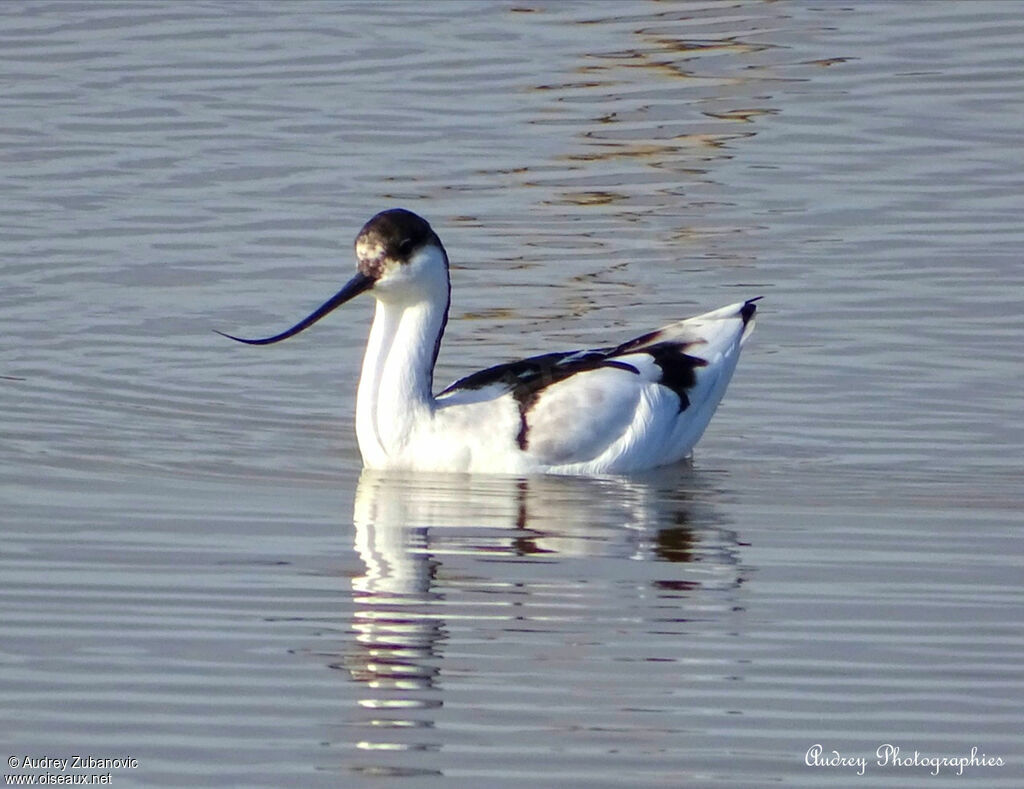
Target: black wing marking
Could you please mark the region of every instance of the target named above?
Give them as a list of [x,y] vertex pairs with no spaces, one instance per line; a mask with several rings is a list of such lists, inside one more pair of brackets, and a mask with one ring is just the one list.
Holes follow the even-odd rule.
[[[617,346],[609,348],[548,353],[490,367],[458,380],[440,392],[439,397],[461,390],[477,390],[495,385],[512,394],[519,407],[521,424],[517,439],[519,448],[526,450],[528,442],[527,415],[543,390],[578,373],[603,368],[621,369],[639,375],[639,369],[618,357],[641,353],[648,354],[661,371],[659,383],[673,391],[679,397],[679,412],[686,410],[691,404],[688,391],[696,385],[697,369],[708,365],[708,361],[686,352],[704,341],[661,340],[667,330],[659,329],[631,339]],[[739,313],[745,326],[752,319],[756,311],[757,297],[745,302]]]
[[636,351],[651,355],[663,372],[659,383],[675,392],[680,399],[679,412],[683,411],[691,405],[688,392],[696,383],[696,369],[707,365],[708,361],[686,353],[688,345],[672,342],[663,342],[646,346]]
[[611,348],[549,353],[491,367],[477,372],[456,381],[441,392],[439,397],[459,390],[472,390],[498,385],[513,395],[524,411],[528,409],[544,389],[577,373],[608,367],[620,369],[639,374],[636,367],[617,358],[633,353],[647,353],[662,370],[660,383],[675,392],[680,400],[680,411],[685,410],[690,403],[687,391],[696,384],[696,369],[707,365],[706,360],[686,353],[690,345],[671,341],[657,342],[662,333],[660,329]]
[[500,385],[507,391],[514,393],[517,399],[537,394],[542,390],[575,374],[604,367],[619,368],[639,375],[639,371],[634,365],[614,359],[616,349],[596,349],[549,353],[490,367],[458,380],[440,392],[438,396],[449,394],[457,390],[480,389],[494,385]]
[[526,416],[543,390],[578,373],[604,368],[620,369],[639,375],[639,370],[633,365],[610,358],[614,348],[550,353],[495,366],[479,371],[457,381],[441,392],[439,397],[460,389],[479,389],[497,384],[511,392],[518,405],[520,417],[520,429],[517,435],[517,445],[524,450],[528,447],[528,426]]
[[541,394],[545,389],[578,373],[604,368],[620,369],[639,375],[640,371],[634,366],[616,358],[631,353],[647,353],[663,371],[660,383],[676,393],[680,401],[679,410],[684,411],[691,404],[687,392],[696,382],[696,368],[707,365],[707,361],[685,353],[687,346],[672,342],[654,342],[660,333],[653,332],[614,348],[550,353],[487,368],[460,379],[441,392],[440,396],[459,390],[480,389],[497,384],[513,395],[519,409],[520,427],[516,438],[519,448],[526,451],[529,441],[529,428],[527,416]]

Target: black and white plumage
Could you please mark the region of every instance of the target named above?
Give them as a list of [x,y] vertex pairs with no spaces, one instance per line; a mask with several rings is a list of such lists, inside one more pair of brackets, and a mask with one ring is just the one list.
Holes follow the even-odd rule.
[[595,474],[632,472],[675,462],[687,456],[704,432],[732,377],[741,347],[754,328],[755,298],[672,324],[609,348],[544,354],[488,368],[462,378],[433,395],[433,370],[448,314],[450,287],[447,253],[427,221],[401,208],[376,214],[361,230],[355,241],[358,273],[340,292],[305,319],[279,335],[259,340],[234,339],[252,344],[268,344],[295,335],[359,293],[369,291],[378,301],[367,345],[357,394],[356,431],[366,467],[465,472]]

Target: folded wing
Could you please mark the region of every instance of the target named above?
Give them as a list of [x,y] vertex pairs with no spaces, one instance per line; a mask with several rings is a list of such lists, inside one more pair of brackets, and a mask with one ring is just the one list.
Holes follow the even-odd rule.
[[756,298],[675,323],[614,347],[546,354],[484,369],[454,383],[439,394],[439,402],[455,404],[510,397],[518,404],[521,427],[516,438],[519,448],[550,469],[578,472],[596,472],[673,462],[687,455],[700,437],[720,401],[735,367],[740,347],[752,329]]

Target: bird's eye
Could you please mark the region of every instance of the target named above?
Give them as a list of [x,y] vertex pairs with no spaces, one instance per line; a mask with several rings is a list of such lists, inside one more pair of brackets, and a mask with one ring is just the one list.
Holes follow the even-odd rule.
[[414,246],[414,242],[412,238],[407,238],[402,240],[399,244],[397,249],[400,254],[405,255],[409,254],[412,250]]

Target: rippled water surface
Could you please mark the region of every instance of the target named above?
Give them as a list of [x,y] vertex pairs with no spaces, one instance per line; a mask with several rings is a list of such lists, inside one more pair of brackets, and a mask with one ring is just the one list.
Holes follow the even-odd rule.
[[[11,776],[62,772],[23,765],[24,757],[132,757],[138,766],[63,773],[111,773],[111,786],[533,787],[936,785],[928,759],[986,756],[1003,764],[966,767],[957,785],[1023,786],[1022,399],[1024,170],[1021,166],[1024,22],[1015,3],[466,3],[2,3],[0,11],[0,536],[0,738]],[[763,294],[758,330],[692,464],[632,479],[524,479],[363,474],[352,429],[355,382],[371,304],[355,303],[294,341],[263,349],[231,345],[209,329],[259,334],[283,328],[336,290],[352,269],[351,238],[371,213],[396,204],[421,212],[437,227],[453,259],[454,302],[437,381],[519,355],[612,342],[719,304]],[[812,745],[866,766],[814,765]],[[909,763],[878,765],[875,751],[888,743]]]

